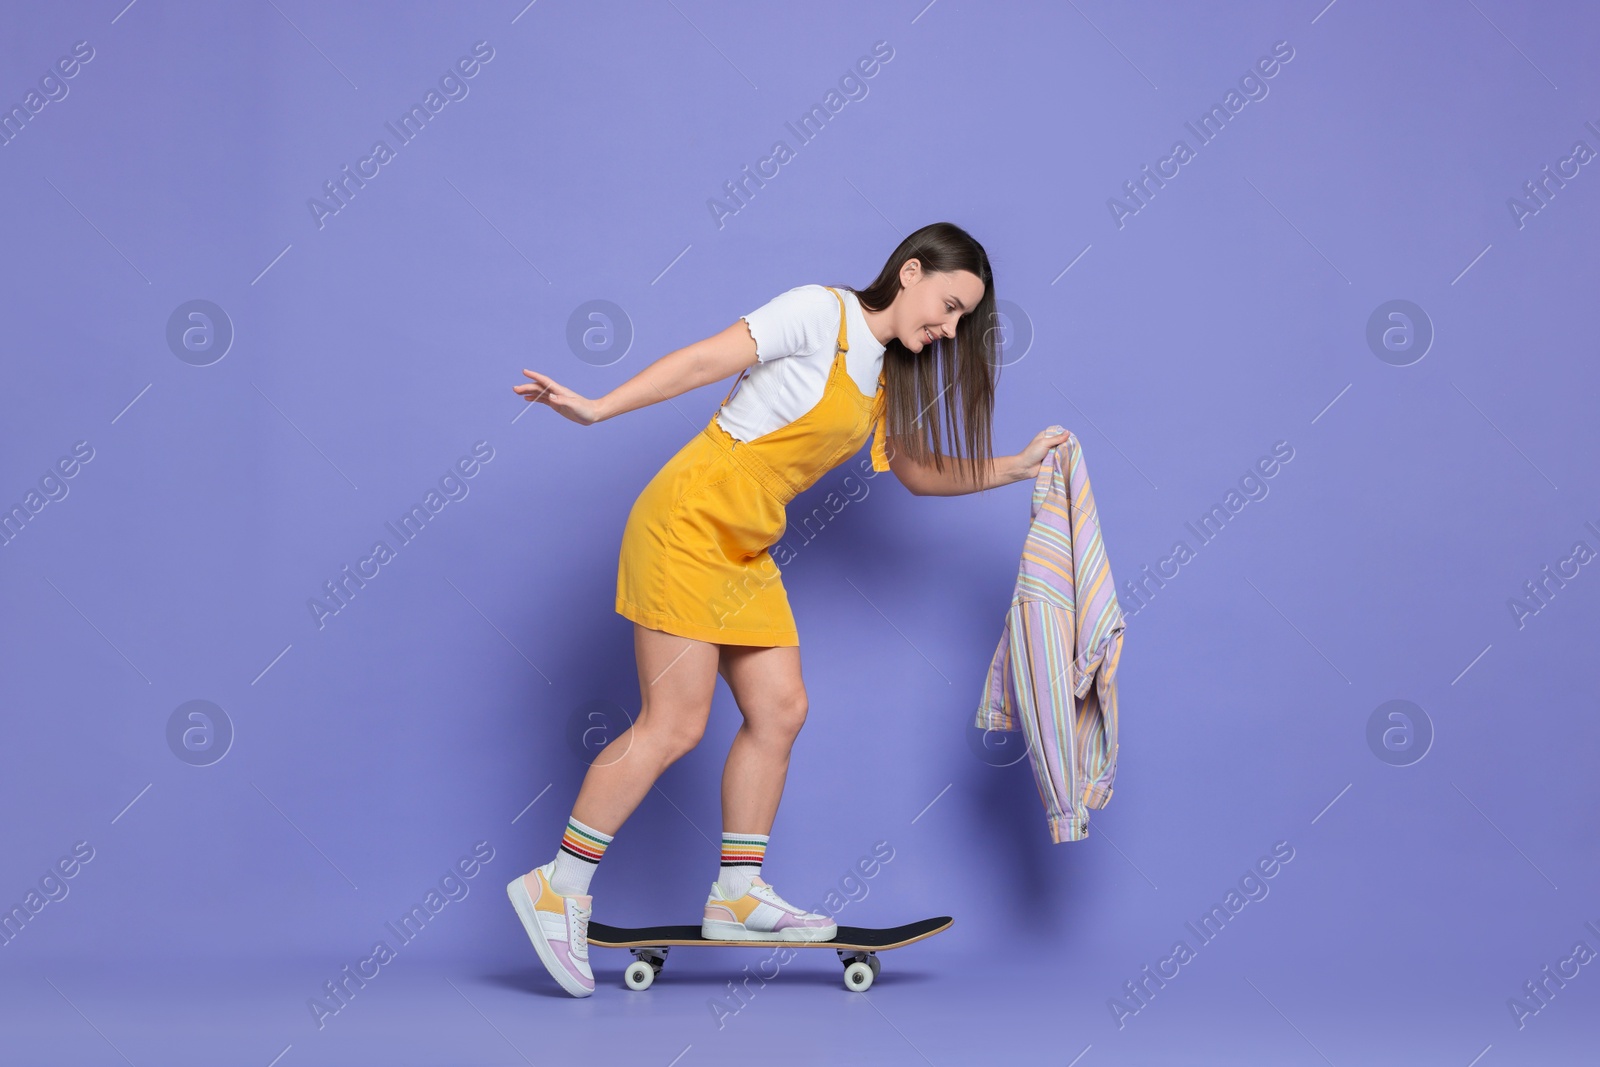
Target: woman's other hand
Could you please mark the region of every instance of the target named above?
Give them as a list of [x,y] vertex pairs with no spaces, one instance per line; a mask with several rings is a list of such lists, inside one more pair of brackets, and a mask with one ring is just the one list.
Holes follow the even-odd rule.
[[523,396],[526,401],[544,403],[566,418],[582,425],[590,425],[604,418],[598,402],[580,395],[560,385],[544,374],[525,369],[523,372],[532,382],[513,386],[513,391]]

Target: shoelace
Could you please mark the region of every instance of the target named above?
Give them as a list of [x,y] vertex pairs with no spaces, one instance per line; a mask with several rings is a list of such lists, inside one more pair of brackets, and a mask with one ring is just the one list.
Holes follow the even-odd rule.
[[752,886],[748,892],[775,905],[800,916],[806,916],[810,914],[786,901],[769,886]]
[[572,925],[572,950],[577,954],[586,955],[586,937],[588,921],[592,912],[592,908],[585,908],[580,905],[575,904],[571,907],[574,921]]

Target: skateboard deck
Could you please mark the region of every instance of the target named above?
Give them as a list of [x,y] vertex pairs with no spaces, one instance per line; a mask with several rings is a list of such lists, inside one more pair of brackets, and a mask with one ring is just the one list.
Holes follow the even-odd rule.
[[834,938],[826,941],[795,941],[773,940],[732,941],[703,938],[699,925],[673,925],[635,928],[614,926],[592,921],[588,925],[588,943],[593,946],[630,949],[636,960],[625,971],[626,984],[637,991],[647,988],[662,968],[670,947],[681,945],[747,947],[834,948],[845,967],[844,981],[847,989],[860,992],[870,987],[879,970],[876,952],[897,948],[928,938],[949,928],[953,922],[953,917],[941,916],[888,928],[871,928],[840,925]]

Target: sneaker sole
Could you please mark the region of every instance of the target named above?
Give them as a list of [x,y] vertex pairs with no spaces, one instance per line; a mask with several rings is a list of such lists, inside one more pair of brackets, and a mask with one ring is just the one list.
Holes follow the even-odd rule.
[[718,920],[703,920],[701,936],[707,940],[728,941],[778,941],[801,942],[828,941],[837,937],[837,926],[808,928],[804,927],[791,927],[772,932],[750,931],[742,924]]
[[544,934],[537,917],[533,902],[520,876],[507,884],[507,893],[541,961],[565,991],[578,998],[592,995],[593,990],[585,987],[563,967]]

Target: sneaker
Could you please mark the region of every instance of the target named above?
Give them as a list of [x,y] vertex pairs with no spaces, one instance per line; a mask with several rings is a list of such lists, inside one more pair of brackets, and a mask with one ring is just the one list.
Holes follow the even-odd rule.
[[701,933],[705,939],[728,941],[827,941],[837,936],[837,926],[829,916],[804,911],[786,902],[760,876],[754,876],[746,893],[738,898],[729,898],[723,892],[719,883],[713,883],[706,903]]
[[542,962],[564,990],[576,997],[591,996],[595,987],[588,956],[587,928],[592,909],[592,895],[563,895],[553,890],[548,882],[556,864],[553,860],[514,880],[507,885],[507,893]]

